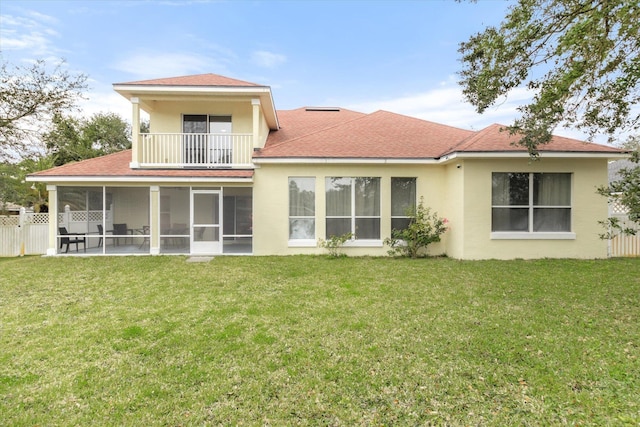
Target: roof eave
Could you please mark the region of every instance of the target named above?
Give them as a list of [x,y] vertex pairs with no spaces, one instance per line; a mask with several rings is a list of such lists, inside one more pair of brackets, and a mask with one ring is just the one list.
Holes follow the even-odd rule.
[[271,130],[275,130],[280,129],[275,106],[270,86],[206,86],[202,85],[198,86],[172,85],[152,85],[130,84],[114,84],[112,89],[129,101],[132,97],[142,97],[152,95],[189,95],[193,96],[204,95],[227,96],[231,97],[236,96],[259,97],[265,116],[268,125]]
[[49,175],[45,176],[26,176],[26,182],[43,182],[54,185],[73,183],[133,183],[154,184],[161,185],[167,183],[210,183],[214,182],[219,183],[253,183],[253,177],[186,177],[156,176],[132,176],[128,175],[118,176],[58,176]]
[[430,157],[428,158],[372,158],[350,157],[321,157],[253,157],[253,163],[258,164],[438,164],[438,159]]
[[[482,159],[521,158],[530,158],[531,156],[528,152],[514,151],[468,151],[464,152],[451,152],[440,157],[440,161],[447,161],[453,159]],[[596,152],[546,151],[539,151],[539,158],[595,158],[618,159],[629,158],[629,153],[613,152]]]

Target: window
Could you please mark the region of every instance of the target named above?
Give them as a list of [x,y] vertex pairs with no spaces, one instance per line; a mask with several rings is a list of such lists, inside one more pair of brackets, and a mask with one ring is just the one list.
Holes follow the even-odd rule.
[[530,233],[553,232],[571,232],[571,174],[567,173],[492,173],[492,232],[511,232]]
[[347,177],[326,177],[326,238],[333,236],[340,236],[347,233],[351,233],[358,239],[380,239],[380,178],[366,177],[351,178]]
[[416,178],[391,178],[391,226],[392,230],[402,230],[409,226],[410,219],[407,215],[408,210],[416,207]]
[[303,178],[297,177],[295,178],[289,178],[289,240],[315,240],[315,178]]

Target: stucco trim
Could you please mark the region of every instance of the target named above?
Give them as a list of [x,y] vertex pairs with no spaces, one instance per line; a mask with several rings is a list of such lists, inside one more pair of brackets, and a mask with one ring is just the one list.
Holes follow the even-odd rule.
[[576,234],[571,232],[492,232],[490,238],[493,240],[576,240]]

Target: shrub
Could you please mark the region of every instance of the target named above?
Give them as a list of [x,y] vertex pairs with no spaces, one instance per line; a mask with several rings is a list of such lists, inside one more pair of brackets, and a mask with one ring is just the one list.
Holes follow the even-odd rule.
[[319,239],[318,244],[319,247],[327,249],[331,258],[345,257],[347,255],[339,250],[346,242],[354,237],[352,233],[349,232],[339,236],[331,235],[328,240]]
[[447,225],[448,219],[439,217],[436,212],[431,213],[430,208],[424,207],[423,198],[421,198],[419,204],[411,207],[407,209],[406,214],[410,219],[409,225],[405,229],[399,230],[392,230],[391,237],[384,240],[384,244],[390,246],[389,255],[416,258],[422,254],[426,254],[427,246],[432,243],[439,242],[442,236],[448,229]]

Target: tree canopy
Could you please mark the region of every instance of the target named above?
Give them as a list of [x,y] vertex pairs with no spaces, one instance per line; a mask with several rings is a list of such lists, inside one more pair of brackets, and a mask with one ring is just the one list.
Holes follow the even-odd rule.
[[130,133],[130,125],[117,114],[108,112],[95,114],[90,119],[81,119],[55,114],[53,120],[53,128],[42,136],[47,149],[54,158],[54,162],[56,166],[62,165],[70,162],[92,158],[126,149],[131,146]]
[[63,69],[63,62],[59,63],[52,68],[43,60],[38,60],[28,66],[12,66],[4,61],[0,64],[0,160],[10,158],[19,159],[34,150],[30,143],[37,139],[44,126],[48,126],[52,117],[56,114],[73,109],[76,103],[82,96],[83,91],[87,88],[86,81],[87,77],[83,74],[73,74]]
[[[621,168],[618,172],[619,177],[608,185],[598,188],[598,193],[608,198],[612,201],[616,201],[626,208],[628,219],[640,225],[640,136],[634,135],[626,140],[620,147],[629,150],[633,150],[631,158],[629,162],[629,166]],[[613,232],[620,232],[628,234],[637,234],[637,229],[625,224],[615,217],[612,217],[600,223],[604,225],[608,232],[600,236],[606,238],[611,237]]]
[[592,137],[598,134],[606,134],[611,141],[621,132],[640,128],[640,18],[640,0],[519,0],[511,9],[499,27],[489,27],[459,45],[463,67],[459,74],[464,96],[481,113],[515,88],[528,88],[532,94],[531,102],[519,107],[520,115],[509,127],[510,132],[522,135],[520,142],[533,155],[537,155],[537,147],[550,141],[552,131],[562,123],[584,131]]
[[12,162],[0,162],[0,215],[4,214],[5,206],[6,202],[12,202],[25,207],[33,207],[36,212],[45,212],[48,205],[47,201],[48,197],[46,186],[42,183],[31,183],[24,181],[27,174],[47,169],[54,166],[53,161],[51,157],[40,156],[33,159],[29,158],[24,159],[18,163]]

